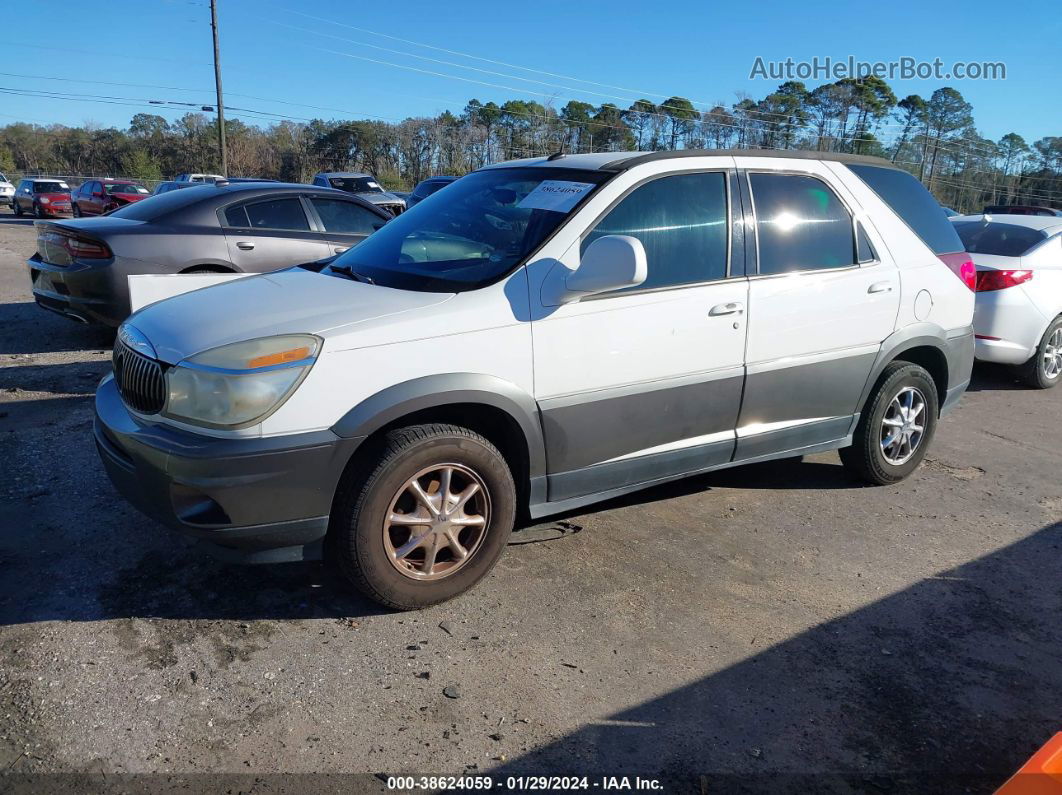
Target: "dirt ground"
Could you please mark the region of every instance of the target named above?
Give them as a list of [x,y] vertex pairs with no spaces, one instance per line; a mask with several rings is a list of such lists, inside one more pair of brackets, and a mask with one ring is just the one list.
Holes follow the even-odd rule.
[[[160,790],[165,782],[237,791],[385,789],[385,774],[587,775],[593,790],[604,776],[649,775],[670,791],[990,792],[1062,726],[1062,389],[1034,393],[1015,384],[1006,370],[980,368],[960,408],[942,423],[926,464],[901,486],[868,489],[848,478],[834,454],[731,470],[657,488],[517,532],[494,574],[473,592],[449,604],[411,615],[385,612],[354,594],[321,564],[244,568],[218,563],[131,509],[112,489],[97,459],[91,435],[92,393],[109,366],[109,335],[41,311],[32,302],[24,260],[34,249],[33,226],[3,210],[0,215],[0,765],[7,784],[38,790],[65,779],[37,774],[82,774],[88,790],[116,780]],[[347,779],[282,778],[274,774],[379,774]]]

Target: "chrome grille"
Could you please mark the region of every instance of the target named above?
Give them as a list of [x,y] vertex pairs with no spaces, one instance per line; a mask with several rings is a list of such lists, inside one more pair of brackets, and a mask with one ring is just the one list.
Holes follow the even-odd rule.
[[166,398],[166,388],[161,365],[156,361],[137,353],[119,340],[113,350],[112,363],[115,379],[120,393],[125,403],[134,410],[146,414],[158,413],[164,407]]

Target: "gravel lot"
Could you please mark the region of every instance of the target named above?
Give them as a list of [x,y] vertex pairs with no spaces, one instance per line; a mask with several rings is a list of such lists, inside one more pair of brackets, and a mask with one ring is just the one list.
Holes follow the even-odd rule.
[[[91,439],[92,392],[109,367],[109,335],[36,309],[23,262],[34,249],[33,226],[0,212],[0,461],[0,770],[10,774],[82,773],[92,782],[192,782],[236,790],[195,774],[233,774],[244,791],[280,791],[278,773],[528,774],[651,775],[675,792],[772,791],[989,792],[1056,731],[1062,721],[1062,421],[1062,391],[1032,392],[1015,385],[1005,371],[980,369],[961,407],[941,425],[928,461],[906,484],[867,489],[849,479],[833,454],[727,471],[652,490],[518,532],[492,577],[456,602],[414,614],[386,613],[358,597],[322,564],[248,568],[218,564],[125,505],[106,480]],[[380,779],[341,780],[343,791],[384,788]],[[41,789],[50,778],[8,778],[8,785]]]

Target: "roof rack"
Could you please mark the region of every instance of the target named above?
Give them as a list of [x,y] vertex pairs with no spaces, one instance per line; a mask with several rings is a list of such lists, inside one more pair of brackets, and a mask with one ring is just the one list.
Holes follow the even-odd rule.
[[839,162],[887,167],[900,170],[898,166],[883,158],[865,155],[805,150],[722,149],[685,149],[681,150],[660,151],[625,157],[604,164],[599,170],[620,172],[645,163],[669,159],[691,157],[725,156],[742,157],[761,157],[835,161]]

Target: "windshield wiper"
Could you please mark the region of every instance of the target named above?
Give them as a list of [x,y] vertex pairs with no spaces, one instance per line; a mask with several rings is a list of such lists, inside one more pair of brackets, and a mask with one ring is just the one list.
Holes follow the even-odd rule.
[[329,266],[332,271],[344,274],[356,281],[372,285],[376,285],[372,278],[354,271],[352,267],[347,265],[337,265],[333,264]]

